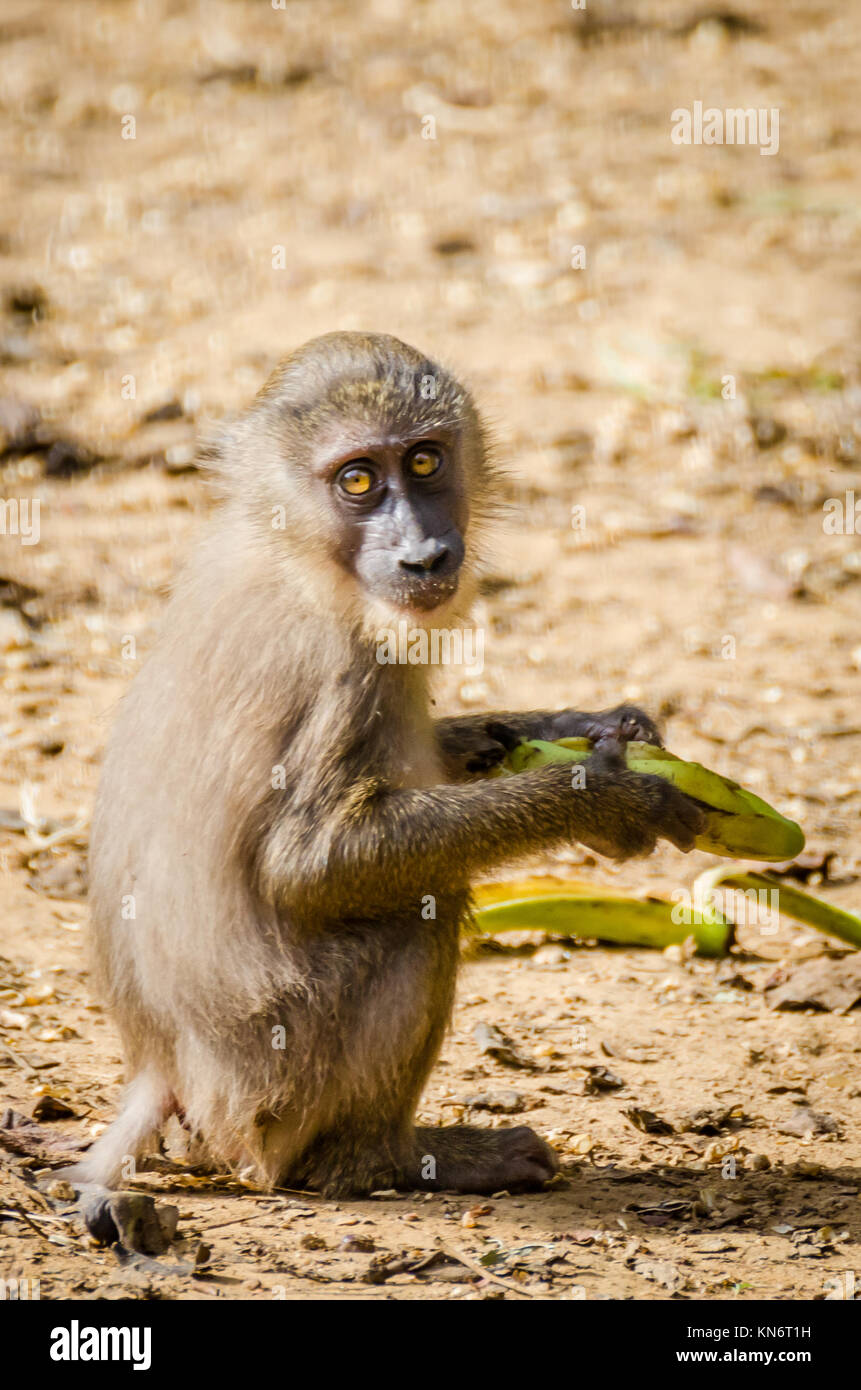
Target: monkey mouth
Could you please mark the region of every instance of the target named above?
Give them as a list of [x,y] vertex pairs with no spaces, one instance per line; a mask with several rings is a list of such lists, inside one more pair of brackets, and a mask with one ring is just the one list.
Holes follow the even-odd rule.
[[407,611],[429,612],[441,607],[453,598],[458,588],[459,577],[457,573],[447,576],[430,576],[426,579],[414,582],[397,594],[397,602]]

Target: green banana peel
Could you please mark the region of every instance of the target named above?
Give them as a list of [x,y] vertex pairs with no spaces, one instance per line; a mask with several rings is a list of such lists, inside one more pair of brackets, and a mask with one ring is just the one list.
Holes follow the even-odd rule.
[[[696,763],[680,760],[663,748],[633,741],[624,747],[628,768],[633,772],[662,776],[707,809],[707,825],[695,842],[698,849],[726,857],[780,862],[794,858],[804,847],[804,835],[797,823],[783,816],[763,800],[732,781]],[[514,774],[534,770],[553,762],[584,762],[592,753],[592,744],[586,738],[571,738],[553,742],[530,740],[520,743],[506,757],[501,772]]]
[[[479,931],[490,934],[538,928],[559,936],[665,949],[693,937],[700,955],[719,956],[727,953],[734,939],[734,926],[714,902],[713,893],[718,884],[744,891],[779,888],[779,910],[861,948],[861,920],[768,876],[719,866],[695,880],[692,910],[680,910],[679,903],[662,899],[621,897],[579,881],[543,879],[481,885],[474,889],[474,923]],[[682,761],[663,748],[643,743],[628,743],[624,752],[631,771],[664,777],[707,809],[707,826],[695,843],[700,849],[723,856],[778,861],[794,858],[805,845],[802,829],[751,792],[696,763]],[[521,742],[510,752],[496,775],[515,775],[555,763],[583,763],[590,755],[594,746],[585,738],[554,741],[532,740]]]
[[704,910],[717,911],[713,896],[716,888],[720,887],[746,892],[753,890],[758,894],[763,889],[776,894],[778,912],[799,922],[836,937],[861,950],[861,917],[819,899],[774,875],[754,872],[740,872],[721,865],[698,876],[694,884],[693,897],[695,905]]
[[714,900],[717,887],[759,893],[764,889],[776,893],[779,913],[829,934],[861,950],[861,917],[828,904],[768,873],[739,872],[722,864],[696,877],[687,909],[680,910],[680,903],[654,898],[627,898],[597,888],[585,881],[535,877],[517,881],[478,885],[473,889],[474,923],[480,932],[493,935],[515,930],[544,930],[557,936],[663,949],[693,937],[700,956],[725,956],[735,938],[731,901],[725,905]]
[[702,914],[690,926],[673,920],[679,915],[675,904],[661,899],[637,899],[576,889],[573,893],[569,887],[538,891],[526,884],[492,885],[491,895],[483,900],[481,886],[474,890],[474,922],[479,931],[489,934],[520,930],[544,930],[554,935],[662,949],[694,937],[699,955],[721,956],[727,953],[733,937],[733,928],[716,909]]

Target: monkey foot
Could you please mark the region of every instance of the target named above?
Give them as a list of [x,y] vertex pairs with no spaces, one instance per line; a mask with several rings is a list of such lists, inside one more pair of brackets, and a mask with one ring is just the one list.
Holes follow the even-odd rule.
[[527,1126],[520,1126],[510,1129],[491,1130],[457,1127],[442,1129],[417,1129],[418,1151],[417,1170],[409,1175],[418,1189],[492,1193],[498,1191],[520,1192],[540,1188],[558,1172],[559,1162],[554,1150]]

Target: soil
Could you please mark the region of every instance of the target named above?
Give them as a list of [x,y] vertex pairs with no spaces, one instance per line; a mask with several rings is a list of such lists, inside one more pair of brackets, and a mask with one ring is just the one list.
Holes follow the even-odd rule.
[[[640,703],[663,718],[669,748],[742,782],[804,825],[808,847],[798,873],[822,899],[861,910],[861,551],[852,524],[826,525],[828,498],[849,514],[861,492],[861,267],[857,82],[861,19],[849,6],[761,0],[733,14],[686,3],[572,7],[546,0],[418,3],[295,0],[287,4],[171,0],[6,0],[0,28],[0,342],[3,496],[41,502],[39,544],[2,538],[0,1077],[4,1104],[28,1116],[47,1094],[75,1112],[43,1128],[81,1143],[114,1116],[123,1066],[112,1024],[91,997],[86,964],[86,837],[101,756],[117,703],[149,646],[173,576],[212,503],[194,463],[195,439],[247,401],[285,350],[324,330],[361,327],[392,332],[441,356],[467,376],[493,422],[510,506],[489,551],[476,618],[486,633],[485,670],[441,673],[439,711]],[[831,948],[825,938],[782,918],[778,933],[748,921],[727,960],[552,940],[541,933],[467,948],[452,1028],[421,1104],[422,1122],[529,1123],[559,1148],[564,1178],[544,1194],[490,1197],[397,1195],[334,1203],[306,1193],[263,1194],[165,1162],[132,1184],[180,1207],[179,1244],[157,1264],[124,1259],[84,1235],[61,1196],[38,1200],[29,1181],[50,1158],[0,1147],[0,1278],[38,1278],[42,1298],[459,1298],[810,1299],[861,1289],[860,1010],[771,1009],[767,988]],[[573,847],[526,867],[631,892],[670,895],[716,861],[663,846],[650,859],[617,867]],[[780,148],[674,145],[670,112],[697,102],[780,111]],[[495,1024],[514,1042],[518,1067],[481,1053],[476,1024]]]

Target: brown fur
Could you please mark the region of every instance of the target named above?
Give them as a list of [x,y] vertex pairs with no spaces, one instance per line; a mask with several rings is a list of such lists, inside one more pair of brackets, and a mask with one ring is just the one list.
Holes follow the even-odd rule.
[[[442,422],[459,436],[471,518],[458,596],[432,622],[450,627],[469,602],[481,524],[493,508],[494,478],[479,417],[467,392],[442,369],[399,341],[380,335],[334,334],[306,345],[279,367],[224,444],[215,465],[224,502],[168,606],[159,642],[124,701],[106,756],[92,833],[91,896],[97,979],[122,1034],[131,1085],[124,1113],[80,1165],[79,1176],[110,1184],[175,1108],[221,1163],[250,1168],[261,1183],[307,1183],[332,1194],[398,1185],[484,1189],[541,1183],[556,1167],[551,1151],[527,1129],[415,1131],[414,1112],[449,1019],[470,876],[545,845],[578,839],[614,854],[644,852],[661,832],[688,847],[698,819],[664,781],[629,775],[611,755],[596,762],[585,789],[572,793],[569,770],[556,766],[509,780],[474,781],[459,751],[486,737],[474,720],[432,722],[423,667],[377,664],[373,633],[404,615],[368,599],[339,560],[337,530],[307,471],[318,440],[339,432],[361,452],[363,434],[381,427],[399,437],[420,435]],[[429,373],[438,381],[437,399],[422,401],[415,383]],[[535,715],[519,728],[536,733],[549,716]],[[284,507],[285,529],[272,527],[273,507]],[[435,900],[435,918],[421,915],[428,895]],[[276,767],[284,768],[284,787],[272,787]]]

